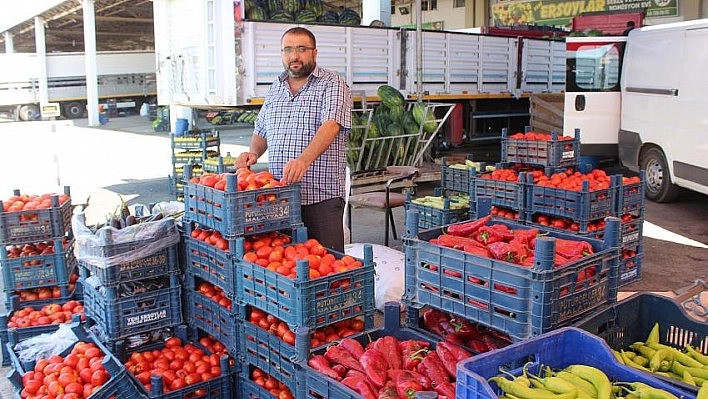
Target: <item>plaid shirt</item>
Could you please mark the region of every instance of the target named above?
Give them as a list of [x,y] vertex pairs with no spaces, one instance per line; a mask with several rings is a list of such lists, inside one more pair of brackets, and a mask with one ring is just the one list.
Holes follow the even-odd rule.
[[291,94],[287,79],[287,73],[283,72],[271,86],[262,107],[255,125],[255,134],[266,139],[268,148],[269,168],[275,178],[281,179],[284,167],[287,162],[298,157],[310,143],[322,123],[331,119],[340,125],[340,131],[332,143],[313,163],[305,174],[301,182],[302,205],[308,205],[334,198],[345,198],[346,161],[345,152],[351,124],[352,100],[349,88],[343,78],[335,72],[316,66],[306,83],[295,96]]

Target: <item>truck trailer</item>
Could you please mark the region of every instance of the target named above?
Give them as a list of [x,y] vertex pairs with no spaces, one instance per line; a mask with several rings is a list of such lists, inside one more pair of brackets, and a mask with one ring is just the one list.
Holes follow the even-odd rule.
[[[97,53],[96,58],[98,77],[97,83],[99,102],[112,109],[120,110],[139,109],[144,102],[155,101],[157,90],[155,67],[155,55],[153,51],[111,51]],[[0,70],[0,111],[12,113],[15,119],[26,121],[38,119],[41,115],[40,92],[40,58],[34,53],[0,53],[0,62],[3,66]],[[58,104],[62,116],[73,119],[82,117],[86,108],[87,97],[84,53],[50,53],[46,55],[47,87],[49,103]]]

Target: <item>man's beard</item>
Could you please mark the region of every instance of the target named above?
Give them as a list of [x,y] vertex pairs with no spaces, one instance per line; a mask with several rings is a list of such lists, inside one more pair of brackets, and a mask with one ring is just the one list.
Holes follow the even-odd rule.
[[295,78],[300,78],[309,76],[315,68],[315,63],[313,62],[308,63],[302,62],[302,67],[298,70],[291,69],[289,65],[286,65],[286,70],[289,76]]

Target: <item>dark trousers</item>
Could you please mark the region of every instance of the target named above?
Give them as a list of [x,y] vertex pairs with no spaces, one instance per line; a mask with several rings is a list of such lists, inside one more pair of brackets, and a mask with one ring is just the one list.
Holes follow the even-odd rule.
[[343,228],[344,200],[341,198],[334,198],[313,204],[302,206],[302,216],[305,227],[307,227],[308,238],[315,238],[325,247],[340,252],[344,252],[344,232]]

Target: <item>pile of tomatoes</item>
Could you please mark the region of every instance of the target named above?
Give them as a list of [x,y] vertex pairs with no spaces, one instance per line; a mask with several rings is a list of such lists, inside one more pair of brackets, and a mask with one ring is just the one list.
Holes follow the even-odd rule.
[[[10,259],[25,257],[45,255],[51,255],[56,253],[53,241],[40,241],[42,242],[31,243],[20,245],[15,245],[7,247],[7,258]],[[23,266],[32,266],[41,264],[41,260],[33,260],[23,264]],[[63,247],[65,250],[69,242],[68,240],[64,240]]]
[[83,311],[85,306],[80,302],[75,300],[71,300],[63,304],[54,303],[45,305],[39,311],[33,307],[29,306],[13,312],[8,323],[8,328],[23,328],[55,324],[61,324],[70,322],[74,314],[80,314],[82,322],[86,319]]
[[492,206],[490,214],[494,216],[496,216],[509,219],[519,219],[519,212],[513,210],[509,208],[503,207]]
[[92,342],[77,342],[71,352],[65,357],[54,355],[36,362],[34,369],[26,372],[22,378],[23,388],[20,393],[20,397],[24,399],[47,398],[82,399],[90,396],[110,379],[110,376],[102,364],[105,354]]
[[232,301],[228,298],[226,296],[223,290],[217,286],[208,282],[202,282],[197,285],[197,291],[201,294],[212,300],[228,310],[232,310]]
[[535,185],[561,189],[572,191],[582,191],[583,181],[589,181],[589,192],[606,189],[609,189],[611,184],[610,176],[604,171],[600,169],[596,169],[586,174],[578,172],[568,173],[569,172],[556,173],[548,177],[543,175],[539,178],[538,182],[534,182]]
[[[151,381],[151,376],[162,376],[163,393],[179,390],[189,386],[221,376],[220,355],[216,353],[208,354],[191,343],[183,344],[180,338],[176,337],[166,339],[164,349],[132,353],[124,364],[127,369],[141,382],[147,392],[151,392],[152,388]],[[193,392],[195,398],[207,395],[206,389],[198,389]]]
[[[272,174],[267,171],[255,172],[245,168],[240,168],[235,172],[237,181],[237,186],[236,191],[245,191],[285,186],[285,184],[274,178]],[[233,187],[227,187],[227,180],[226,176],[230,173],[212,174],[214,173],[206,173],[198,177],[194,177],[190,179],[191,182],[222,191],[234,191]]]
[[199,228],[194,228],[191,233],[191,237],[198,240],[214,246],[219,249],[225,251],[229,251],[229,241],[223,238],[220,232],[216,230],[203,230]]
[[315,239],[309,239],[303,243],[285,246],[285,239],[271,238],[271,235],[266,235],[251,243],[251,249],[243,255],[243,260],[257,264],[279,274],[292,278],[296,278],[296,260],[308,260],[310,268],[310,279],[314,279],[332,274],[351,270],[362,266],[362,262],[346,254],[341,259],[337,259],[331,254]]
[[[509,136],[510,139],[520,140],[541,141],[552,141],[552,135],[547,133],[528,132],[524,133],[520,132]],[[562,136],[558,135],[556,140],[562,141],[573,140],[573,137],[569,136]]]
[[[31,301],[62,298],[60,286],[50,286],[48,287],[42,287],[29,289],[25,289],[14,291],[13,294],[19,297],[20,302],[27,301]],[[74,291],[76,282],[79,277],[76,273],[72,273],[69,277],[68,292],[71,293]]]
[[251,377],[255,384],[265,389],[274,396],[279,399],[295,399],[289,388],[284,384],[258,368],[254,368],[251,374]]
[[[26,194],[13,196],[3,202],[3,212],[15,212],[42,209],[48,209],[52,207],[51,200],[52,196],[57,195],[52,193],[48,193],[41,195],[28,195]],[[67,194],[58,194],[59,205],[62,205],[71,198]]]
[[[317,328],[310,338],[310,346],[313,348],[321,345],[325,343],[333,342],[364,330],[365,326],[364,321],[358,318],[350,318],[352,319],[343,320],[327,326]],[[295,334],[285,322],[257,308],[251,308],[250,314],[247,318],[249,322],[270,333],[277,336],[284,342],[294,346],[295,344]],[[252,339],[252,337],[247,337],[247,339]]]

